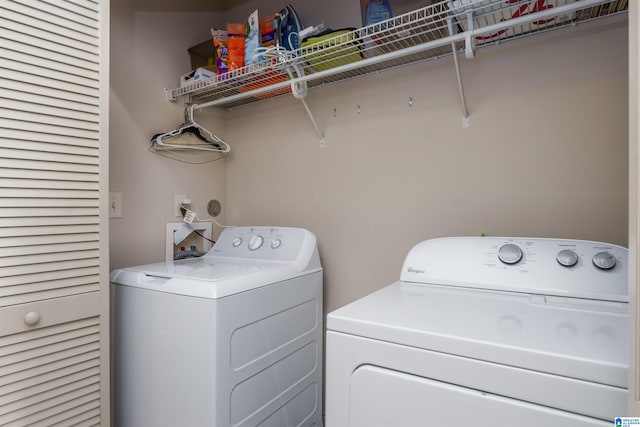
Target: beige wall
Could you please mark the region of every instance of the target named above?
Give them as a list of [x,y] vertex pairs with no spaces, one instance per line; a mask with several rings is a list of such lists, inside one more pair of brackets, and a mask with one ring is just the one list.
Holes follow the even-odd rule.
[[513,235],[590,239],[627,244],[627,52],[626,27],[610,27],[589,31],[587,26],[480,51],[476,59],[461,61],[472,127],[462,129],[462,116],[451,58],[313,90],[307,98],[326,137],[326,147],[322,149],[301,104],[288,97],[238,108],[229,116],[226,131],[234,152],[227,164],[228,219],[235,224],[288,225],[308,228],[317,234],[325,273],[325,309],[329,311],[398,279],[403,259],[411,246],[425,239],[450,235]]
[[[182,101],[171,105],[165,98],[163,88],[178,86],[179,76],[191,68],[187,48],[210,38],[210,26],[225,20],[222,14],[208,13],[150,12],[134,10],[128,0],[112,0],[111,98],[110,113],[111,123],[110,148],[110,192],[122,192],[124,217],[110,220],[110,247],[111,269],[126,266],[165,260],[165,223],[178,220],[174,216],[174,194],[188,193],[194,203],[192,207],[205,218],[207,201],[214,198],[226,205],[225,160],[196,166],[160,157],[148,151],[149,141],[154,134],[172,130],[184,120]],[[224,122],[220,117],[225,113],[211,109],[204,114],[198,113],[198,120],[216,130],[221,129]],[[200,161],[209,159],[201,157],[184,159],[190,161]]]
[[[317,234],[325,273],[326,311],[331,310],[398,279],[402,261],[412,245],[427,238],[450,235],[523,235],[601,240],[625,245],[627,241],[627,43],[625,26],[581,27],[482,50],[474,60],[461,60],[471,122],[470,129],[462,129],[462,116],[451,57],[310,91],[308,102],[326,136],[326,148],[322,148],[301,104],[288,96],[226,111],[207,109],[199,113],[199,119],[214,128],[233,146],[231,158],[197,167],[161,158],[147,151],[149,136],[182,122],[182,105],[166,103],[162,88],[175,86],[179,75],[189,68],[186,48],[207,38],[208,28],[247,14],[255,4],[249,1],[222,16],[218,14],[132,11],[125,0],[113,0],[111,123],[111,191],[123,192],[124,218],[111,220],[111,268],[162,260],[164,256],[164,224],[173,220],[173,193],[190,193],[196,211],[206,217],[205,204],[211,197],[223,201],[223,221],[237,225],[274,225],[306,227]],[[307,19],[313,11],[308,3],[294,4],[306,24],[326,22],[337,27],[356,19],[359,9],[348,10],[338,24],[332,21],[329,6],[318,12],[317,22]]]

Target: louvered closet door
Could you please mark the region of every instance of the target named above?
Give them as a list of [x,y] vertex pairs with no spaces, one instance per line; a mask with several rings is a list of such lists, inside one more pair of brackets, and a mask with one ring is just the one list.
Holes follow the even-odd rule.
[[103,188],[107,190],[108,34],[108,0],[0,0],[0,426],[55,425],[109,425],[108,340],[108,233]]

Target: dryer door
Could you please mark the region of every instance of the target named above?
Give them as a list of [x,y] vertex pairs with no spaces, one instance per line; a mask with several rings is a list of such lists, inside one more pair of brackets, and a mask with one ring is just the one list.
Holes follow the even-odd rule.
[[610,426],[611,422],[604,421],[500,396],[476,390],[370,365],[362,365],[351,375],[350,402],[350,427],[401,426],[421,426],[470,425],[499,427],[504,426],[558,426],[573,427],[596,426]]

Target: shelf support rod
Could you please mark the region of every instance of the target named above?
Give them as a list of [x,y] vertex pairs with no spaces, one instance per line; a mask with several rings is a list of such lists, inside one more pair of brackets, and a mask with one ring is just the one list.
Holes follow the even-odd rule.
[[468,125],[469,116],[466,101],[462,79],[458,61],[456,45],[454,41],[452,44],[453,55],[456,72],[458,83],[459,90],[463,112],[463,120],[466,128]]
[[311,121],[316,132],[320,139],[320,147],[324,149],[325,143],[325,139],[321,131],[318,126],[316,121],[309,107],[304,98],[300,98],[300,100],[304,107],[310,120]]
[[[461,73],[459,65],[456,41],[452,41],[451,44],[452,52],[457,78],[459,91],[463,113],[463,127],[469,127],[469,118],[464,89]],[[454,30],[452,18],[447,18],[450,37],[454,35]]]

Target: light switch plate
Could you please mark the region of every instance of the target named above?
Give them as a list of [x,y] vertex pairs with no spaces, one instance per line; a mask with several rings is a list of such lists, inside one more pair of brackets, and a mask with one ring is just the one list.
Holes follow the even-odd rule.
[[122,192],[109,192],[109,218],[122,218]]

